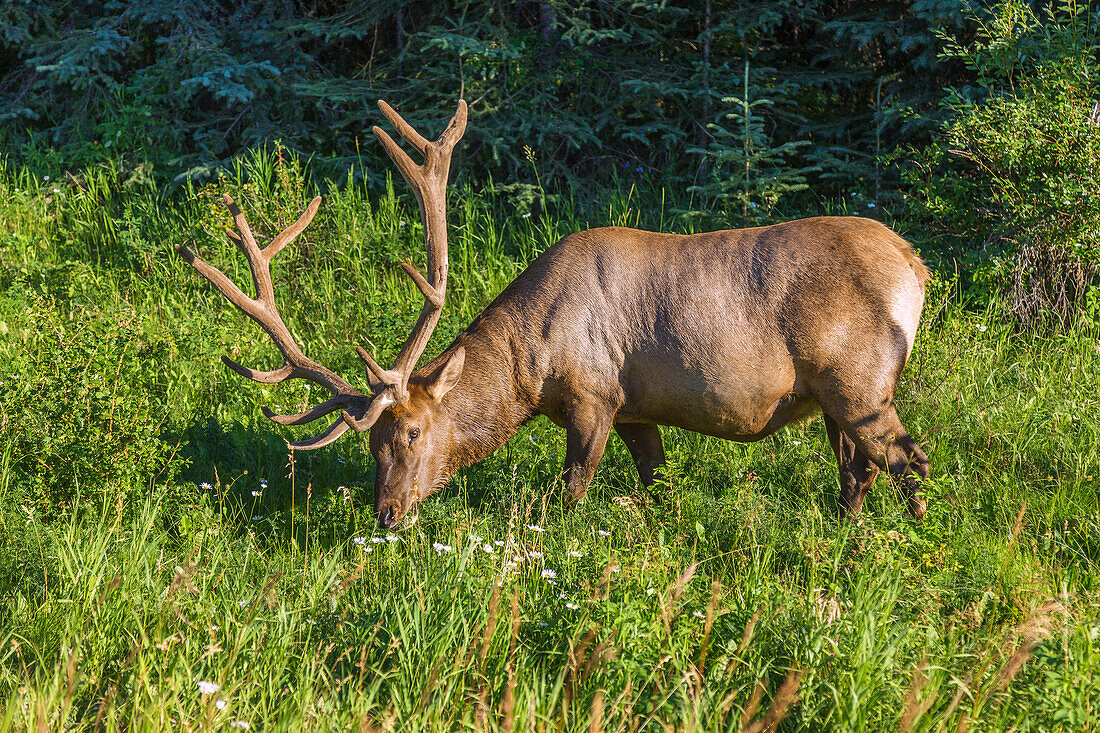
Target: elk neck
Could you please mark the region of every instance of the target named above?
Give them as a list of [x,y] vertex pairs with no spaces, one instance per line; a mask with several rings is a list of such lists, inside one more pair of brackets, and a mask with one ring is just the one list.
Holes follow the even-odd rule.
[[453,427],[448,462],[451,472],[482,460],[504,445],[522,425],[537,414],[536,408],[517,378],[516,361],[509,324],[505,322],[491,324],[487,321],[507,320],[488,317],[484,313],[437,358],[442,359],[460,344],[465,350],[465,364],[462,375],[455,387],[444,397],[443,404],[451,418]]

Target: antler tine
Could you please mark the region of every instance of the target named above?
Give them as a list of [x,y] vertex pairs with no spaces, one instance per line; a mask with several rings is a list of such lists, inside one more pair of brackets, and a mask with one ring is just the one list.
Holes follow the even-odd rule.
[[[460,100],[457,111],[436,141],[430,143],[418,133],[389,105],[379,99],[379,107],[383,114],[397,129],[401,136],[425,156],[422,164],[415,164],[386,132],[375,126],[373,131],[416,195],[424,222],[427,242],[427,278],[408,262],[403,262],[401,266],[424,296],[425,302],[417,321],[395,360],[392,370],[382,370],[368,354],[360,353],[368,369],[380,382],[392,386],[396,398],[401,401],[407,398],[406,385],[439,320],[445,298],[448,262],[446,220],[446,189],[452,151],[464,133],[467,124],[468,108],[465,100]],[[399,375],[400,383],[393,386],[390,381],[394,374]]]
[[[273,384],[292,378],[304,378],[328,389],[333,397],[313,408],[297,415],[281,416],[264,407],[263,412],[270,419],[284,425],[302,424],[353,405],[366,405],[370,400],[329,369],[305,356],[284,323],[276,305],[270,267],[271,260],[309,225],[320,205],[321,197],[315,197],[296,222],[276,236],[266,248],[260,250],[243,213],[227,193],[224,199],[240,235],[229,237],[247,257],[257,296],[251,299],[222,272],[199,258],[183,245],[176,245],[177,252],[240,310],[259,325],[270,337],[283,357],[284,363],[280,368],[269,371],[258,371],[243,366],[226,356],[221,359],[231,370],[260,383]],[[304,449],[317,448],[332,442],[353,425],[341,419],[320,436],[290,445]]]

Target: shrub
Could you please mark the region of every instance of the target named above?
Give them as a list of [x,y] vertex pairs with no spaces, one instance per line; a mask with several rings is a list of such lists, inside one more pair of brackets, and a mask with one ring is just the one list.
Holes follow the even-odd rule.
[[29,275],[13,277],[0,292],[0,330],[5,334],[0,346],[0,362],[5,365],[0,377],[0,453],[4,458],[4,474],[24,505],[32,506],[46,516],[56,516],[70,509],[81,492],[95,503],[107,503],[121,516],[133,515],[152,483],[169,483],[177,470],[173,446],[161,440],[166,386],[159,376],[168,357],[167,341],[141,332],[134,312],[125,308],[64,312],[48,294],[55,285],[90,275],[86,265],[70,263]]
[[998,3],[988,19],[979,19],[977,39],[970,45],[948,44],[948,54],[976,71],[980,87],[954,90],[948,102],[955,114],[912,175],[919,203],[947,242],[957,247],[974,281],[1005,292],[1010,311],[1025,328],[1048,322],[1067,327],[1081,308],[1100,266],[1100,199],[1094,192],[1100,164],[1100,130],[1097,126],[1096,80],[1099,69],[1094,53],[1098,41],[1084,9],[1068,3],[1040,18],[1019,0]]

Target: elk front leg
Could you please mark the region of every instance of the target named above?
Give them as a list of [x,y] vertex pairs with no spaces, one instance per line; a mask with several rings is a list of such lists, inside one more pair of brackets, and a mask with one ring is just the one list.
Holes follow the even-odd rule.
[[612,418],[595,409],[579,409],[574,411],[566,428],[567,447],[563,468],[563,478],[570,496],[576,501],[583,499],[604,452],[612,424]]

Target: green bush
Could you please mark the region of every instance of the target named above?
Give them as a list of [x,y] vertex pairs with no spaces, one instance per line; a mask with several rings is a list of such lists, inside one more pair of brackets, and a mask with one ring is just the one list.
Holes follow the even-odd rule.
[[79,494],[110,506],[120,515],[130,515],[138,508],[152,483],[170,483],[178,467],[173,446],[158,438],[163,428],[166,385],[162,368],[169,356],[166,340],[143,333],[136,325],[137,315],[123,306],[93,311],[62,309],[50,294],[71,281],[92,276],[86,264],[68,263],[11,278],[0,292],[0,363],[6,364],[0,376],[0,452],[12,485],[24,506],[32,506],[46,516],[58,516],[72,508]]
[[949,44],[948,55],[965,63],[979,75],[980,89],[956,89],[948,101],[955,114],[912,175],[923,215],[931,214],[932,226],[966,263],[976,283],[1005,291],[1010,311],[1025,327],[1052,320],[1066,327],[1079,312],[1100,265],[1100,198],[1094,194],[1100,165],[1100,133],[1096,111],[1098,65],[1094,53],[1098,42],[1084,9],[1068,2],[1042,19],[1019,0],[1007,0],[995,7],[988,19],[978,21],[978,38],[970,45]]

